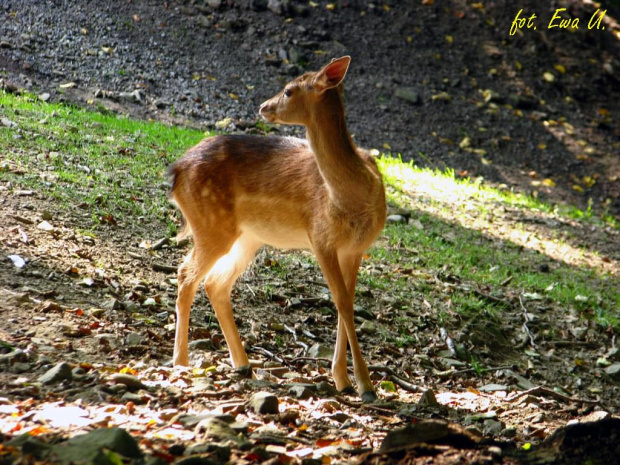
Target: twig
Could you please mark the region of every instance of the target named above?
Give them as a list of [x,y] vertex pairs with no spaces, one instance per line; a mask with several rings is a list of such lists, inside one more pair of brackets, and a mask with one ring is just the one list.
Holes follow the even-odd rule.
[[156,263],[152,263],[152,268],[155,272],[156,271],[168,273],[176,273],[178,269],[177,267],[173,266]]
[[583,403],[594,405],[600,405],[600,401],[595,401],[575,398],[561,394],[550,389],[541,386],[537,386],[528,390],[518,393],[511,397],[504,400],[507,402],[513,402],[522,397],[530,395],[539,395],[537,394],[547,395],[566,402]]
[[339,395],[335,395],[334,398],[339,402],[350,407],[360,408],[364,405],[363,402],[358,402],[350,401],[345,398],[344,397]]
[[262,347],[258,346],[255,346],[251,348],[254,351],[262,353],[262,354],[271,359],[276,361],[281,364],[284,365],[290,366],[289,364],[286,360],[281,357]]
[[224,390],[218,391],[203,391],[194,393],[193,396],[196,398],[204,397],[205,398],[219,398],[227,396],[231,396],[236,394],[238,394],[233,391],[228,389]]
[[302,357],[297,357],[291,360],[290,363],[293,364],[306,361],[323,362],[329,363],[333,362],[330,359],[317,357],[319,358],[304,356],[300,356]]
[[507,300],[499,298],[483,292],[478,289],[474,288],[470,288],[446,281],[442,280],[439,276],[435,276],[435,280],[453,289],[466,293],[470,293],[482,299],[490,302],[495,304],[499,304],[507,306],[511,306],[511,302]]
[[527,325],[528,321],[529,323],[529,318],[527,314],[527,310],[524,305],[522,300],[522,296],[520,294],[518,298],[521,308],[522,308],[525,321],[523,324],[523,327],[530,340],[530,343],[532,347],[536,348],[536,343],[534,342],[534,338],[529,329]]
[[510,369],[514,368],[510,365],[505,365],[507,366],[490,367],[486,368],[470,368],[459,370],[454,370],[450,371],[450,374],[462,374],[472,372],[481,372],[479,373],[501,370]]
[[413,384],[406,379],[395,372],[392,368],[383,366],[372,365],[368,367],[369,371],[378,372],[388,375],[395,384],[409,392],[423,392],[426,390],[424,388]]

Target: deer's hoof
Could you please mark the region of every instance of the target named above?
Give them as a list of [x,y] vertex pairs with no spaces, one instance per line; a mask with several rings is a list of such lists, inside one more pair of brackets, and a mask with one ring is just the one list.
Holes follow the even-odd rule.
[[372,403],[378,400],[378,398],[375,392],[373,391],[367,391],[363,393],[362,392],[361,398],[363,403]]
[[245,365],[247,366],[243,366],[235,368],[233,372],[236,379],[251,379],[253,378],[253,374],[251,365]]
[[346,387],[340,391],[341,394],[346,395],[356,395],[357,393],[354,387],[352,386],[348,386]]

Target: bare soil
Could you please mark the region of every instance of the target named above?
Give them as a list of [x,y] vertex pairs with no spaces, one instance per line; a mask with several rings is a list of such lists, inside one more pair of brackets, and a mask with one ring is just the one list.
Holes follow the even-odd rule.
[[[239,282],[234,296],[240,330],[254,360],[257,380],[247,381],[230,369],[219,329],[203,295],[196,299],[191,340],[201,340],[203,349],[192,350],[195,370],[183,371],[166,366],[172,354],[175,275],[157,265],[174,266],[189,249],[165,243],[155,250],[138,244],[165,237],[163,227],[128,218],[102,229],[94,240],[75,232],[90,225],[89,212],[60,210],[41,191],[22,196],[3,188],[0,206],[0,254],[29,256],[29,266],[20,272],[7,261],[0,270],[0,338],[24,352],[0,363],[0,441],[29,431],[48,444],[60,442],[72,432],[119,424],[139,438],[146,456],[172,462],[199,456],[207,463],[314,463],[320,461],[375,463],[612,463],[618,457],[618,386],[596,362],[614,346],[615,333],[600,327],[577,328],[571,312],[539,302],[520,302],[516,294],[495,295],[482,288],[475,291],[501,302],[503,319],[496,327],[480,327],[452,316],[447,333],[461,335],[479,350],[485,370],[478,374],[467,365],[445,366],[447,345],[438,311],[448,309],[445,296],[466,284],[440,274],[429,276],[391,264],[367,272],[411,275],[410,309],[400,312],[399,295],[370,288],[358,289],[358,306],[375,314],[378,331],[359,335],[383,401],[369,407],[329,391],[329,370],[321,355],[308,357],[308,346],[334,345],[335,314],[318,269],[305,259],[265,249]],[[592,197],[596,211],[619,215],[620,104],[618,26],[607,22],[605,30],[567,30],[540,28],[509,36],[510,24],[520,7],[548,20],[554,12],[550,2],[441,3],[337,2],[334,10],[295,1],[282,14],[259,6],[266,2],[225,1],[215,10],[203,2],[140,2],[1,2],[0,63],[4,87],[23,86],[40,95],[143,117],[210,128],[230,117],[226,131],[256,131],[256,108],[294,74],[319,67],[332,57],[349,54],[354,58],[347,85],[348,121],[359,145],[397,152],[421,165],[453,168],[457,173],[584,207]],[[461,227],[481,229],[500,249],[510,238],[501,233],[519,224],[532,238],[562,237],[568,247],[549,250],[549,241],[530,241],[552,258],[618,275],[618,232],[507,209],[480,228],[480,218],[466,216],[455,204]],[[215,413],[246,423],[241,439],[184,421],[183,415]],[[257,390],[274,391],[281,402],[278,414],[256,414],[246,403]],[[546,340],[533,358],[522,325],[533,313],[537,319],[529,331],[557,330],[558,338]],[[38,384],[37,378],[62,361],[74,370],[71,378],[52,385]],[[386,343],[380,335],[405,327],[415,342],[401,347]],[[572,17],[590,18],[593,8],[580,2],[565,2]],[[0,463],[19,461],[24,448],[0,448]],[[142,380],[139,389],[113,381],[119,370]],[[300,400],[288,390],[292,382],[312,389],[312,398]],[[420,211],[429,211],[435,200],[422,190],[415,193]],[[431,438],[398,429],[414,423],[437,433]],[[219,449],[189,454],[191,446],[211,443],[228,448],[228,456]],[[44,212],[52,213],[53,232],[36,228]],[[62,407],[81,408],[78,418],[63,418]],[[468,428],[430,425],[428,419],[443,419]],[[398,97],[404,87],[418,95],[413,102]],[[383,381],[406,382],[394,391]],[[607,19],[617,18],[619,10],[609,7]],[[529,455],[522,448],[534,443],[535,452]],[[414,386],[421,386],[433,392],[424,396]],[[543,78],[543,72],[554,73],[553,83]],[[564,427],[577,420],[582,429]],[[525,252],[524,269],[531,265]],[[382,237],[378,246],[390,247]]]

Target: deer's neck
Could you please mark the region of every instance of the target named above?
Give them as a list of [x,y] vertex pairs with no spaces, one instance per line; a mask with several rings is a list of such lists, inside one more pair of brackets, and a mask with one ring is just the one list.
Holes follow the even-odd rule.
[[365,196],[373,193],[374,189],[369,184],[373,184],[375,177],[369,170],[368,165],[360,156],[346,126],[343,102],[337,90],[326,91],[324,104],[320,106],[320,110],[315,113],[311,121],[307,126],[307,138],[315,156],[319,170],[327,188],[331,200],[339,208],[346,211],[358,208],[367,203]]

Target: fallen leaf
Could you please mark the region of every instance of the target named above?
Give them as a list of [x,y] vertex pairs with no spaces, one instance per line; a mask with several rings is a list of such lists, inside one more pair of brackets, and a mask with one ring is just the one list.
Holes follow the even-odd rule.
[[13,263],[16,268],[21,268],[25,267],[26,263],[24,259],[18,255],[9,255],[8,257]]
[[232,118],[228,117],[218,121],[215,123],[215,127],[218,129],[223,129],[227,127],[232,124]]

